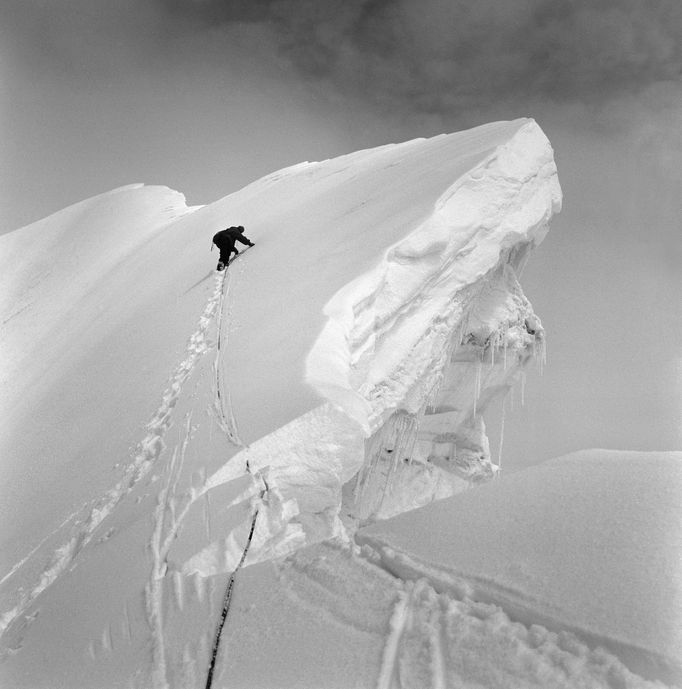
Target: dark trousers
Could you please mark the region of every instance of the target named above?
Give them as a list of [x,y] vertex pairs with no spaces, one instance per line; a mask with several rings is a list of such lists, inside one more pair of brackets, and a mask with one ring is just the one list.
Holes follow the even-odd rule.
[[225,264],[229,263],[230,258],[233,253],[237,254],[236,248],[232,247],[224,247],[220,249],[220,261]]

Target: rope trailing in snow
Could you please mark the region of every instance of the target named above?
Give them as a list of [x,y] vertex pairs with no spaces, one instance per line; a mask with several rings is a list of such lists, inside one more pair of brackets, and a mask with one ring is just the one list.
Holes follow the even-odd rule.
[[[223,600],[223,606],[214,641],[205,689],[211,689],[215,667],[223,629],[229,612],[237,573],[243,565],[247,556],[252,540],[260,507],[256,507],[252,518],[251,525],[247,540],[239,562],[230,575]],[[229,420],[225,412],[224,399],[221,390],[220,360],[222,331],[223,303],[229,291],[228,279],[224,272],[218,315],[217,331],[218,329],[217,350],[215,363],[216,383],[216,389],[223,428],[227,431],[229,439],[236,445],[244,447],[244,443],[240,439],[237,431],[228,391],[227,400],[229,412]],[[261,502],[269,490],[268,485],[264,477],[260,476],[264,486],[260,494]],[[246,463],[246,470],[249,474],[253,474],[247,458]]]
[[[256,508],[253,516],[250,530],[240,561],[230,576],[224,597],[222,611],[219,623],[217,628],[213,646],[211,660],[208,672],[205,688],[210,689],[212,685],[213,676],[223,628],[230,608],[236,575],[242,566],[245,560],[252,540],[259,511],[259,508]],[[261,496],[261,499],[264,495],[265,490]]]

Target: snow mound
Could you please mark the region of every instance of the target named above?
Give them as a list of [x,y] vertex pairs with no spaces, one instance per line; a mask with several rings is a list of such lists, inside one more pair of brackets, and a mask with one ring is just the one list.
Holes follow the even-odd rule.
[[536,623],[555,632],[571,631],[590,644],[605,647],[641,676],[682,684],[682,572],[679,559],[682,548],[682,453],[651,453],[593,450],[571,454],[499,480],[480,488],[367,527],[356,533],[356,540],[378,552],[385,569],[406,580],[426,579],[439,592],[500,606],[511,618],[528,626]]

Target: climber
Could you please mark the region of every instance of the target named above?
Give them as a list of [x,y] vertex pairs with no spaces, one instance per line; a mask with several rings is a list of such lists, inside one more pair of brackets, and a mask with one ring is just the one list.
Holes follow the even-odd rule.
[[250,247],[255,245],[244,234],[244,226],[233,226],[219,232],[214,235],[212,241],[220,250],[220,257],[217,266],[218,271],[223,271],[228,264],[233,252],[236,257],[239,253],[235,246],[235,242],[239,242]]

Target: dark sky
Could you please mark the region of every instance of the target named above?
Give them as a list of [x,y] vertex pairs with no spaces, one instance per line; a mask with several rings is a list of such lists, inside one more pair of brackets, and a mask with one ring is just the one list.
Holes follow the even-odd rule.
[[0,5],[0,147],[0,232],[6,232],[89,196],[132,182],[164,184],[186,193],[189,203],[209,203],[272,170],[304,160],[324,159],[360,148],[456,130],[497,119],[534,116],[554,144],[566,206],[527,272],[526,289],[550,332],[550,366],[544,380],[536,381],[525,417],[513,424],[527,435],[509,441],[511,453],[539,455],[592,445],[656,449],[682,445],[682,321],[680,314],[682,156],[682,3],[678,0],[306,0],[4,0]]
[[[682,57],[682,4],[677,0],[476,0],[344,0],[115,0],[5,0],[0,5],[0,77],[3,90],[0,231],[6,231],[97,192],[134,181],[169,184],[186,193],[191,203],[209,202],[280,165],[338,154],[355,148],[473,126],[489,120],[532,115],[550,130],[555,113],[576,109],[568,119],[577,128],[642,126],[652,112],[676,139],[672,146],[680,154],[679,115]],[[665,151],[670,143],[660,131],[648,132]]]

